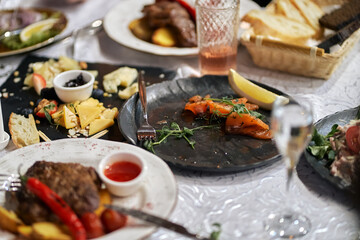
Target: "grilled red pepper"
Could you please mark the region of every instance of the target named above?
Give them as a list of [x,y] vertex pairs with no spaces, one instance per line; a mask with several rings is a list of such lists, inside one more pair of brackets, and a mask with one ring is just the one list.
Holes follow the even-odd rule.
[[22,176],[21,178],[27,189],[28,189],[43,201],[60,219],[64,224],[66,224],[72,234],[73,239],[78,240],[86,240],[86,233],[85,229],[83,225],[77,216],[62,198],[59,196],[47,186],[35,178]]
[[196,21],[196,10],[185,1],[183,0],[174,0],[177,2],[183,7],[185,8],[190,15],[194,22]]

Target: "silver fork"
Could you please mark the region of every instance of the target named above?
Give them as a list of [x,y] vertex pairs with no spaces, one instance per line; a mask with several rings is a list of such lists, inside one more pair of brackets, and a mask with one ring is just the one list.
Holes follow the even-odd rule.
[[19,190],[19,189],[21,186],[21,182],[18,174],[8,174],[0,173],[0,191],[11,191],[11,192]]
[[156,130],[148,123],[147,106],[146,91],[145,82],[141,73],[140,72],[138,78],[139,96],[142,106],[142,113],[143,119],[142,123],[138,129],[137,132],[137,137],[139,141],[146,140],[154,140],[156,137]]

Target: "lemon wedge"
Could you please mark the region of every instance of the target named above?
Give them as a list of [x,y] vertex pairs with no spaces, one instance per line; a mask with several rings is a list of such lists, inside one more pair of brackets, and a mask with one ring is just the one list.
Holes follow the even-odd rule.
[[30,39],[33,34],[36,33],[51,29],[53,26],[58,20],[59,19],[53,18],[48,18],[50,19],[43,20],[29,25],[22,30],[20,34],[20,40],[23,42],[25,42]]
[[288,98],[280,96],[257,85],[246,79],[239,74],[234,70],[230,69],[228,77],[229,83],[234,92],[243,97],[247,98],[251,102],[258,105],[262,108],[267,110],[271,110],[274,102],[277,98],[281,98],[284,103],[290,102]]

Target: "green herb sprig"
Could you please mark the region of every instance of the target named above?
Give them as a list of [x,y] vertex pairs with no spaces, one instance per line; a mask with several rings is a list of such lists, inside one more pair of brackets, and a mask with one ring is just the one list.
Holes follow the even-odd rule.
[[239,114],[249,114],[253,116],[262,120],[266,119],[265,118],[265,116],[260,113],[255,111],[249,110],[246,108],[245,104],[241,103],[235,103],[231,101],[235,98],[229,97],[224,97],[222,98],[205,98],[205,100],[211,100],[217,102],[226,104],[232,106],[232,111],[228,114],[223,114],[218,111],[214,111],[214,114],[220,117],[226,117],[232,113],[233,112],[235,112]]
[[196,131],[208,128],[217,128],[220,126],[218,125],[213,125],[201,126],[193,128],[190,128],[184,127],[181,129],[178,123],[174,122],[173,122],[169,125],[171,126],[166,125],[160,130],[156,130],[156,131],[159,135],[158,139],[159,140],[154,142],[150,140],[146,140],[144,143],[144,147],[148,150],[154,153],[155,153],[154,146],[159,145],[162,143],[166,143],[168,138],[171,136],[177,137],[175,138],[180,139],[185,139],[190,146],[195,150],[195,146],[196,142],[195,141],[190,139],[189,137],[193,136],[195,131]]
[[317,130],[315,128],[314,130],[311,141],[313,141],[315,145],[311,145],[307,148],[311,153],[313,155],[319,159],[324,159],[325,157],[328,161],[327,165],[330,166],[333,161],[334,161],[335,157],[335,152],[336,151],[332,150],[329,138],[333,136],[337,131],[338,124],[334,124],[331,129],[331,130],[327,135],[323,135],[319,134]]
[[211,240],[219,240],[221,232],[221,224],[219,223],[215,223],[212,225],[215,229],[211,232],[210,237]]
[[43,108],[46,119],[48,120],[51,125],[52,123],[52,119],[51,115],[50,115],[48,110],[52,111],[56,106],[55,104],[51,102],[51,103]]

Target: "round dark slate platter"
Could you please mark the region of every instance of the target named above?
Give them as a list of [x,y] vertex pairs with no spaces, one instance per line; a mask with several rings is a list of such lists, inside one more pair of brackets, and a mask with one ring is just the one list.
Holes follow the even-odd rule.
[[[273,140],[261,140],[239,135],[225,135],[221,129],[207,129],[198,131],[190,138],[196,141],[194,150],[183,140],[171,139],[166,143],[155,147],[155,153],[169,164],[174,166],[188,169],[215,172],[231,172],[244,170],[268,164],[278,159],[279,155]],[[183,109],[189,98],[195,95],[199,95],[204,96],[209,93],[211,97],[220,98],[226,96],[236,96],[229,85],[227,76],[205,76],[201,78],[190,78],[178,79],[157,84],[147,87],[147,92],[149,119],[150,123],[157,129],[161,129],[162,125],[158,121],[167,120],[168,125],[172,122],[176,122],[182,127],[192,128],[202,124],[197,121],[189,121],[184,113]],[[137,94],[131,97],[123,106],[118,119],[120,129],[122,133],[128,141],[136,145],[140,145],[136,138],[136,133],[141,117],[141,106]],[[255,83],[277,94],[283,95],[283,93],[266,85]],[[258,110],[268,118],[265,122],[269,123],[270,111],[262,110]]]

